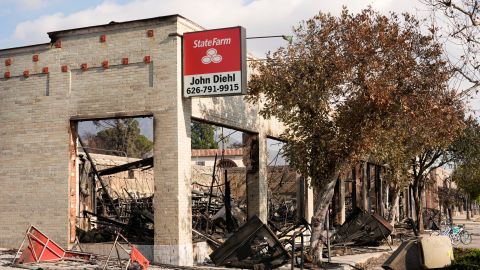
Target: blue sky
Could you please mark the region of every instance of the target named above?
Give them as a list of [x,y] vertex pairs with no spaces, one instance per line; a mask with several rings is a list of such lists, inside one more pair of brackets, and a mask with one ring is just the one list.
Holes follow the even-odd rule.
[[[46,32],[108,23],[112,21],[124,21],[175,14],[180,14],[208,29],[241,25],[247,29],[247,36],[283,35],[291,33],[292,26],[298,25],[300,21],[310,18],[320,11],[336,14],[345,6],[352,12],[357,12],[369,6],[385,14],[391,11],[398,13],[408,12],[422,18],[426,18],[430,14],[427,8],[418,0],[249,0],[79,0],[0,0],[0,49],[50,42]],[[281,39],[258,39],[247,41],[247,50],[259,57],[263,57],[265,53],[287,44]],[[472,104],[473,109],[480,108],[480,103],[477,98]]]
[[[301,21],[312,17],[320,11],[338,15],[344,5],[352,12],[357,12],[369,6],[385,14],[391,11],[398,13],[408,12],[420,18],[428,18],[430,11],[418,0],[245,0],[79,0],[0,0],[0,49],[50,42],[47,32],[109,23],[111,21],[124,21],[175,14],[179,14],[209,29],[241,25],[247,29],[247,36],[291,35],[291,29]],[[278,47],[287,45],[283,39],[253,39],[247,41],[247,51],[261,58],[269,51],[275,51]],[[446,49],[450,56],[457,58],[459,54],[455,50],[455,45],[449,43]],[[477,97],[472,108],[478,110],[480,104]]]
[[[79,0],[0,0],[0,49],[50,42],[47,32],[109,23],[111,21],[124,21],[175,14],[180,14],[208,29],[241,25],[247,29],[247,36],[291,35],[291,29],[302,21],[312,17],[320,11],[338,15],[344,5],[352,12],[357,12],[369,6],[385,14],[392,11],[398,14],[408,12],[420,18],[428,18],[431,13],[421,0],[250,0]],[[283,39],[253,39],[247,41],[247,51],[261,58],[268,52],[287,45]],[[448,55],[458,58],[459,53],[455,51],[455,44],[447,44]],[[476,102],[474,110],[480,108],[480,102]]]
[[[111,21],[123,21],[174,14],[180,14],[207,28],[214,28],[241,25],[247,28],[247,36],[277,35],[290,34],[291,27],[303,20],[313,16],[321,10],[338,13],[344,4],[352,11],[357,11],[370,5],[379,10],[385,12],[392,10],[399,12],[409,11],[416,12],[415,8],[418,4],[417,0],[341,0],[331,1],[309,0],[144,0],[83,0],[79,1],[65,0],[0,0],[0,48],[7,48],[49,42],[46,32],[107,23]],[[250,40],[248,45],[251,52],[260,56],[266,52],[285,45],[281,39],[271,39],[267,40]]]
[[[0,48],[17,47],[15,46],[30,45],[27,43],[22,43],[11,38],[14,34],[17,25],[26,21],[32,21],[41,17],[59,13],[66,14],[70,14],[91,8],[105,1],[97,0],[85,0],[79,1],[57,0],[0,0],[1,7],[0,12]],[[124,4],[130,1],[129,0],[114,0],[117,4]]]

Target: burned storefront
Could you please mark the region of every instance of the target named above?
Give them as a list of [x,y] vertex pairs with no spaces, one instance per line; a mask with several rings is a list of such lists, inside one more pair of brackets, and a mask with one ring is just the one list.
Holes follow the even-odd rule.
[[[64,247],[71,246],[79,239],[85,242],[109,241],[109,236],[98,230],[101,226],[121,228],[141,243],[150,243],[148,255],[154,262],[177,265],[192,265],[194,251],[192,226],[203,227],[196,222],[196,207],[203,206],[205,197],[211,197],[209,212],[224,207],[223,199],[191,183],[196,181],[192,176],[191,123],[194,120],[239,130],[248,135],[242,141],[248,149],[249,162],[240,173],[232,167],[218,172],[216,185],[225,185],[220,179],[232,179],[231,196],[241,198],[232,209],[239,208],[248,220],[256,216],[264,223],[268,223],[269,209],[274,209],[269,192],[270,181],[268,176],[276,173],[275,179],[296,179],[293,172],[280,168],[268,169],[267,138],[278,138],[284,128],[276,119],[264,119],[258,115],[259,105],[250,105],[240,96],[189,98],[182,93],[182,33],[203,30],[197,24],[179,15],[161,17],[50,32],[48,43],[0,50],[0,124],[5,127],[0,134],[0,204],[2,208],[0,219],[0,247],[18,248],[25,231],[30,224],[40,226],[43,232]],[[141,157],[107,158],[112,153],[99,153],[90,149],[79,133],[79,122],[141,117],[152,118],[153,148],[150,156]],[[291,200],[276,216],[281,223],[281,216],[289,213],[295,203]],[[234,174],[242,175],[239,180],[244,187],[235,188]],[[212,177],[201,185],[211,186]],[[221,167],[226,168],[228,161]]]

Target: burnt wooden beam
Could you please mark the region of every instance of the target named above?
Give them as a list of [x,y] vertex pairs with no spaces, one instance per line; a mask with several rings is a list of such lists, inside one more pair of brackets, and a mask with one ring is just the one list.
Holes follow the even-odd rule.
[[144,236],[150,237],[154,234],[154,230],[151,229],[138,227],[123,223],[95,213],[85,210],[83,212],[85,216],[89,216],[88,215],[97,217],[97,220],[120,228],[124,230],[129,230]]
[[233,221],[232,219],[231,196],[230,183],[228,179],[228,175],[227,172],[228,172],[225,168],[224,174],[225,172],[225,180],[224,178],[225,190],[224,203],[226,214],[226,224],[227,230],[230,234],[233,231],[234,227]]
[[138,204],[136,199],[125,189],[124,190],[130,198],[131,198],[135,209],[134,210],[145,218],[152,223],[154,223],[154,215],[152,212],[142,209]]
[[117,173],[134,169],[143,168],[141,167],[153,166],[154,159],[153,157],[149,157],[149,158],[144,159],[128,163],[113,167],[101,170],[98,171],[98,172],[100,176],[104,176],[113,174]]

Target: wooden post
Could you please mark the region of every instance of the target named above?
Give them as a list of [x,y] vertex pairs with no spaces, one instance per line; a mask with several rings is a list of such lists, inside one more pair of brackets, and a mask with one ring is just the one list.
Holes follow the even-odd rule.
[[226,223],[227,231],[231,233],[234,229],[233,227],[231,207],[231,195],[230,184],[228,178],[227,169],[225,169],[225,180],[224,178],[225,184],[225,191],[224,202],[226,214]]

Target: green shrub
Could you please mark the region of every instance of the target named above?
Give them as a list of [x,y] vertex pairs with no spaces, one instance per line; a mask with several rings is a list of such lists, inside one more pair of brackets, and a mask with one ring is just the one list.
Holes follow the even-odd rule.
[[453,264],[445,269],[447,269],[454,270],[452,269],[458,270],[463,269],[470,270],[480,270],[480,249],[465,249],[458,248],[454,249],[454,256],[455,260],[451,263]]

